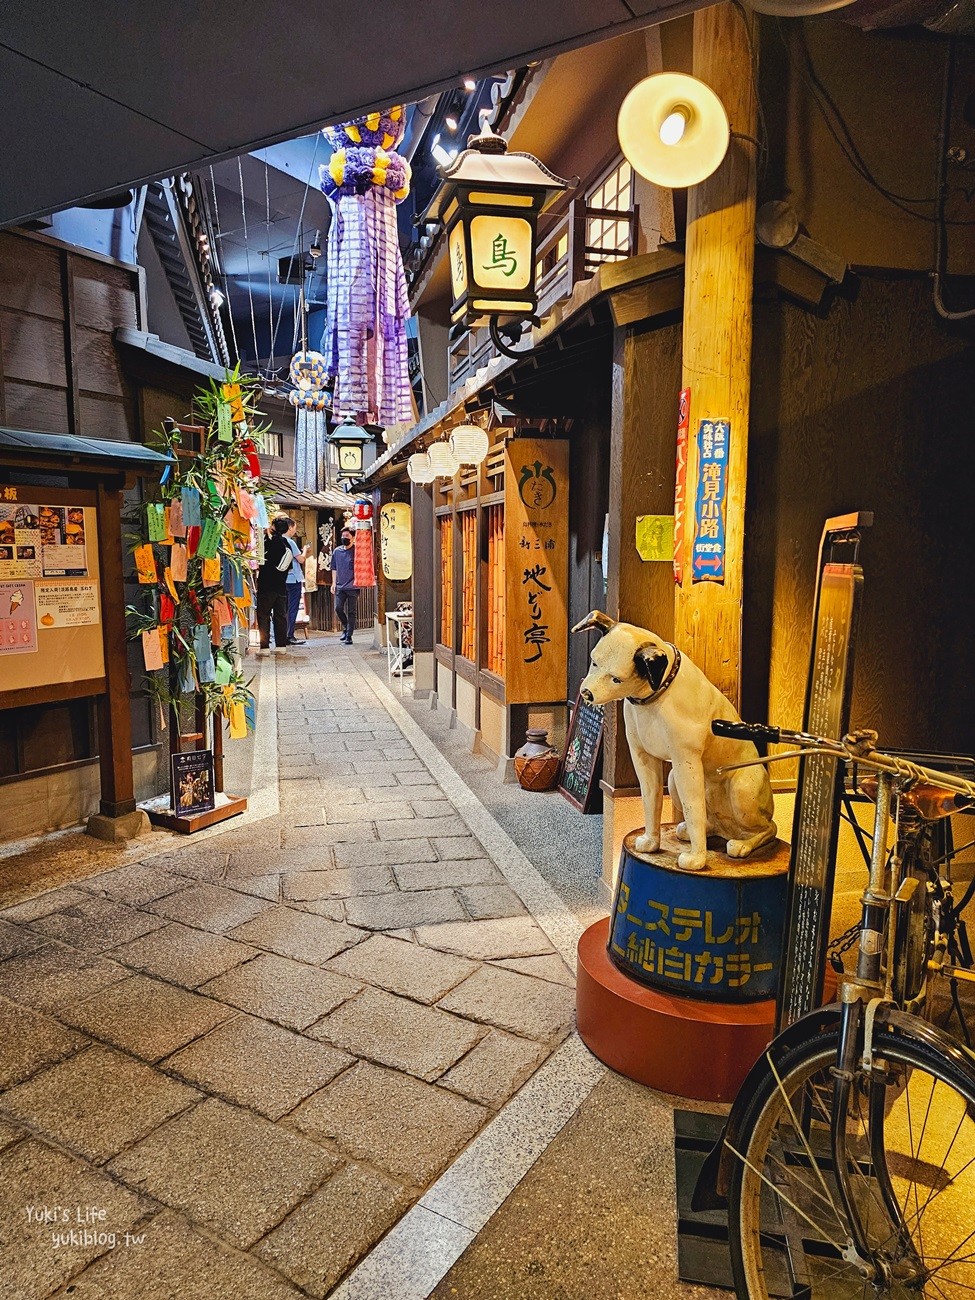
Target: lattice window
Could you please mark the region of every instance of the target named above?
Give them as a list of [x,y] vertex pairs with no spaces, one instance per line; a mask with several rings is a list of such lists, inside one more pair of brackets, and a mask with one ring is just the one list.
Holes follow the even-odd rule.
[[469,509],[460,513],[461,536],[463,560],[463,593],[460,655],[471,661],[475,661],[477,656],[477,605],[476,601],[477,581],[477,509]]
[[500,677],[504,675],[505,574],[504,561],[504,506],[499,503],[485,509],[487,538],[486,613],[485,621],[486,631],[485,668]]
[[454,557],[453,536],[453,521],[450,514],[439,518],[440,560],[440,626],[439,643],[448,648],[453,648]]
[[630,252],[630,215],[633,207],[633,179],[631,165],[623,158],[605,178],[586,195],[586,207],[604,212],[619,212],[626,215],[618,219],[608,216],[597,216],[586,218],[586,240],[589,261],[598,263],[628,256]]

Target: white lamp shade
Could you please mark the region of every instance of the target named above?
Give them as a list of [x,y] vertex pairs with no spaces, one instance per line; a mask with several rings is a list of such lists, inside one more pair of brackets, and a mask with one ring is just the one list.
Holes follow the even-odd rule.
[[430,483],[436,476],[429,455],[424,452],[410,455],[407,464],[407,471],[411,481],[417,483]]
[[[638,173],[655,184],[668,188],[681,188],[699,183],[715,171],[726,154],[730,138],[730,127],[724,106],[715,92],[704,83],[686,74],[660,73],[646,78],[633,87],[624,100],[618,115],[618,135],[623,154]],[[673,130],[675,113],[686,118],[683,132]]]
[[455,458],[459,465],[480,465],[486,457],[490,446],[489,438],[483,429],[473,423],[455,427],[451,434],[449,442]]
[[432,444],[428,453],[429,459],[436,476],[452,478],[458,470],[458,463],[448,441],[439,441]]

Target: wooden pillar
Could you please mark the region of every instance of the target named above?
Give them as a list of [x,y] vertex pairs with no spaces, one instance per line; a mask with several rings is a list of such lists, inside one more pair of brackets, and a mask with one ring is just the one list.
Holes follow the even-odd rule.
[[[729,2],[694,13],[693,74],[717,92],[728,113],[732,137],[726,157],[714,175],[688,191],[683,342],[683,386],[691,389],[687,474],[687,513],[684,532],[683,585],[676,589],[675,640],[737,706],[740,694],[743,548],[749,414],[756,187],[757,121],[756,76],[746,16]],[[701,419],[728,419],[731,424],[726,493],[724,582],[693,582],[692,556],[698,463],[697,432]]]
[[105,659],[106,692],[98,698],[97,723],[101,789],[99,811],[106,817],[120,817],[135,811],[130,700],[130,677],[127,659],[127,636],[124,610],[123,549],[121,531],[121,490],[99,483],[97,491],[97,527],[100,567],[100,590]]
[[438,639],[436,585],[439,579],[439,565],[433,495],[434,484],[411,483],[411,522],[413,557],[412,597],[414,616],[414,695],[425,699],[435,687],[435,671],[434,648]]
[[[673,569],[669,563],[642,561],[636,547],[636,520],[639,515],[672,513],[677,384],[680,376],[680,335],[676,326],[654,328],[619,328],[614,333],[609,494],[608,581],[605,611],[613,618],[648,628],[667,640],[673,635]],[[638,784],[624,730],[621,705],[605,709],[603,788],[604,797],[602,893],[608,904],[624,835],[644,822]]]

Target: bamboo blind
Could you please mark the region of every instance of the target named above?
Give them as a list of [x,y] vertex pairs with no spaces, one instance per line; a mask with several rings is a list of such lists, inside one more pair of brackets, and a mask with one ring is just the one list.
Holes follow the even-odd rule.
[[504,602],[505,598],[504,539],[504,508],[502,503],[486,507],[488,550],[486,608],[486,669],[500,677],[504,677],[504,631],[505,621]]
[[469,508],[460,514],[463,563],[462,577],[463,589],[460,655],[473,662],[477,657],[477,566],[478,558],[477,535],[477,511]]
[[453,648],[452,621],[454,590],[453,522],[451,515],[439,517],[441,579],[440,594],[440,644],[449,648]]

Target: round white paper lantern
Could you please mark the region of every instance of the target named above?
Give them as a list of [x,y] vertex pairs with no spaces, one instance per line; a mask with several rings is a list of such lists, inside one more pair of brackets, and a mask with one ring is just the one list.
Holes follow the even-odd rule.
[[430,483],[436,476],[429,455],[424,452],[410,455],[407,464],[407,469],[410,480],[416,483]]
[[428,453],[429,459],[436,476],[441,477],[453,478],[458,468],[458,463],[449,443],[445,441],[439,441],[432,444]]
[[454,428],[450,436],[450,446],[459,465],[480,465],[487,456],[490,444],[488,436],[477,424],[464,424]]

